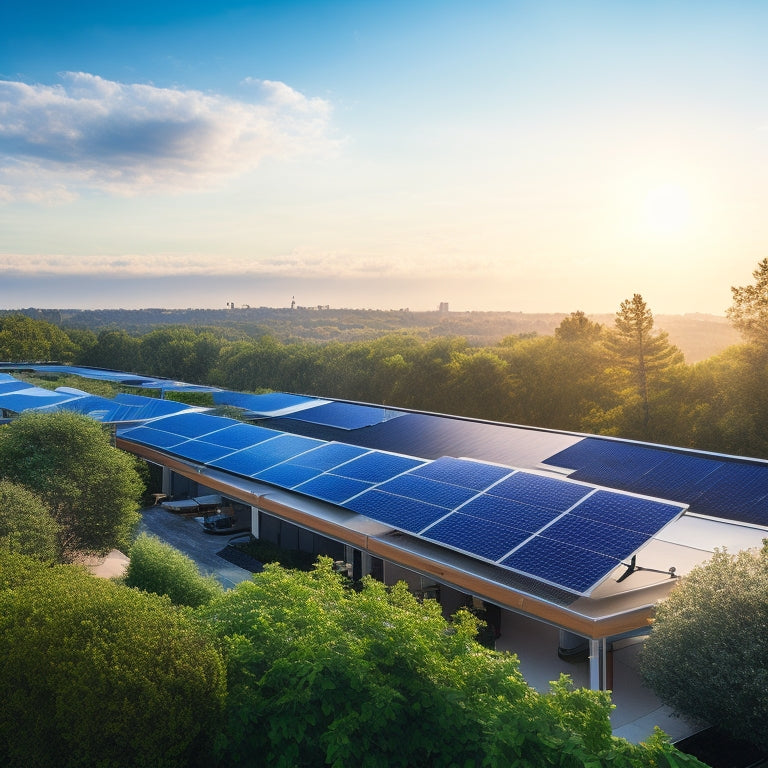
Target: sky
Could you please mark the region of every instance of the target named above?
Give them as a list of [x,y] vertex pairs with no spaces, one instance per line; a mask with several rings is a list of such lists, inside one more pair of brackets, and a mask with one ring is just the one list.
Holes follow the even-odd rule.
[[430,310],[447,301],[451,310],[609,313],[638,292],[654,313],[726,313],[734,286],[749,285],[758,262],[768,255],[768,45],[768,4],[761,0],[550,2],[546,0],[356,0],[249,2],[244,0],[0,2],[0,309],[289,306]]

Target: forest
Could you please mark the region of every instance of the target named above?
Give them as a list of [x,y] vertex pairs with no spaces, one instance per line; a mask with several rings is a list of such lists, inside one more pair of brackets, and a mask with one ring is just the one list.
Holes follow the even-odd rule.
[[639,293],[622,302],[611,322],[600,323],[579,310],[563,316],[550,336],[531,331],[507,335],[490,344],[455,333],[425,335],[410,328],[379,328],[375,337],[352,340],[287,338],[280,324],[274,333],[267,323],[246,329],[237,325],[165,325],[141,331],[110,327],[98,331],[12,313],[0,316],[0,361],[58,361],[153,375],[247,392],[280,391],[329,397],[546,428],[609,435],[725,453],[768,458],[768,392],[764,384],[768,367],[768,258],[754,270],[754,284],[732,289],[733,303],[727,313],[731,328],[742,340],[705,359],[689,363],[666,331],[658,327],[651,309]]

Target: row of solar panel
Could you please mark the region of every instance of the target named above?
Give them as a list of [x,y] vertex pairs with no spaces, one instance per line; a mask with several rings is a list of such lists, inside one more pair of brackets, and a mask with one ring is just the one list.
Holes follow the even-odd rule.
[[167,451],[180,457],[327,501],[426,539],[578,593],[586,593],[682,511],[684,507],[603,490],[582,484],[474,461],[446,457],[429,462],[342,443],[320,441],[200,413],[184,413],[121,432],[119,436]]
[[614,487],[636,493],[686,501],[692,511],[717,517],[768,526],[768,464],[740,463],[724,458],[690,455],[664,449],[594,438],[586,438],[546,460],[549,465],[575,470],[569,477],[577,480]]

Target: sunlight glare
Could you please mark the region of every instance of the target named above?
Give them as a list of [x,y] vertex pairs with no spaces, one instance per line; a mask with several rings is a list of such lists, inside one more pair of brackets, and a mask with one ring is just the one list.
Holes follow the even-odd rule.
[[657,186],[648,190],[641,205],[640,218],[641,228],[649,235],[662,236],[671,236],[683,234],[691,226],[692,214],[691,196],[685,188],[679,185],[670,183]]

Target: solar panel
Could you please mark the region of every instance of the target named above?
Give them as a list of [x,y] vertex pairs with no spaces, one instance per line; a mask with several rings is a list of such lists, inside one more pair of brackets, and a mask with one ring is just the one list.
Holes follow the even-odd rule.
[[401,530],[410,532],[417,533],[433,523],[446,514],[446,509],[421,501],[385,493],[374,488],[351,499],[343,504],[344,507]]
[[322,471],[330,470],[350,460],[369,452],[368,449],[343,443],[331,442],[321,445],[297,458],[296,462],[308,467],[315,468]]
[[768,505],[766,501],[768,494],[768,467],[741,465],[725,461],[718,470],[707,478],[712,482],[691,505],[694,509],[703,513],[764,525],[768,524]]
[[169,448],[184,442],[184,437],[150,427],[140,426],[124,430],[118,430],[117,435],[123,439],[144,444],[158,449]]
[[629,557],[646,543],[648,537],[644,534],[631,530],[593,521],[570,514],[565,514],[540,532],[540,536],[621,560]]
[[526,504],[565,511],[594,490],[591,487],[559,479],[552,478],[521,471],[514,474],[488,489],[489,494],[516,501]]
[[231,449],[209,443],[204,441],[194,440],[189,440],[172,447],[174,453],[185,458],[199,463],[206,464],[232,452]]
[[500,564],[521,573],[580,594],[587,594],[620,564],[620,560],[542,537],[536,536],[503,560]]
[[443,457],[435,460],[413,470],[411,474],[430,479],[449,483],[478,491],[484,490],[489,486],[511,473],[512,469],[470,460],[450,457]]
[[230,405],[248,410],[252,413],[262,415],[267,415],[290,408],[304,407],[318,405],[328,401],[309,397],[277,392],[261,394],[253,394],[228,391],[220,391],[213,394],[213,399],[216,404]]
[[253,446],[276,437],[281,433],[274,430],[238,422],[231,422],[231,426],[206,436],[206,441],[229,448],[234,451]]
[[684,505],[657,501],[604,490],[598,490],[572,510],[571,514],[590,520],[636,531],[651,537],[683,512]]
[[404,456],[376,451],[371,451],[336,468],[334,474],[375,483],[383,482],[401,473],[414,468],[422,464],[420,460]]
[[314,469],[302,466],[292,462],[284,462],[272,466],[254,475],[255,479],[285,488],[290,489],[318,475],[320,470]]
[[561,512],[555,510],[523,504],[505,498],[484,494],[474,498],[460,508],[461,513],[478,519],[500,524],[510,525],[533,534],[554,520]]
[[310,409],[297,411],[286,415],[290,419],[347,430],[354,430],[380,423],[400,414],[383,408],[339,402],[330,402]]
[[212,461],[210,465],[248,477],[253,477],[267,468],[291,458],[320,444],[320,441],[300,436],[281,433],[274,433],[276,437],[253,446]]
[[327,473],[317,476],[294,488],[294,490],[315,498],[343,506],[351,498],[372,487],[371,483]]
[[455,512],[437,522],[421,534],[423,537],[462,552],[470,552],[479,557],[492,561],[496,561],[532,535],[528,532],[495,522],[465,515],[461,512]]
[[26,389],[33,388],[33,385],[28,383],[19,381],[9,377],[8,381],[4,379],[0,380],[0,393],[15,392]]
[[161,418],[152,423],[155,428],[174,433],[189,438],[199,438],[237,423],[234,420],[198,412],[187,412]]
[[428,479],[410,474],[403,474],[381,484],[378,489],[385,492],[425,501],[449,509],[455,509],[477,494],[473,490]]

